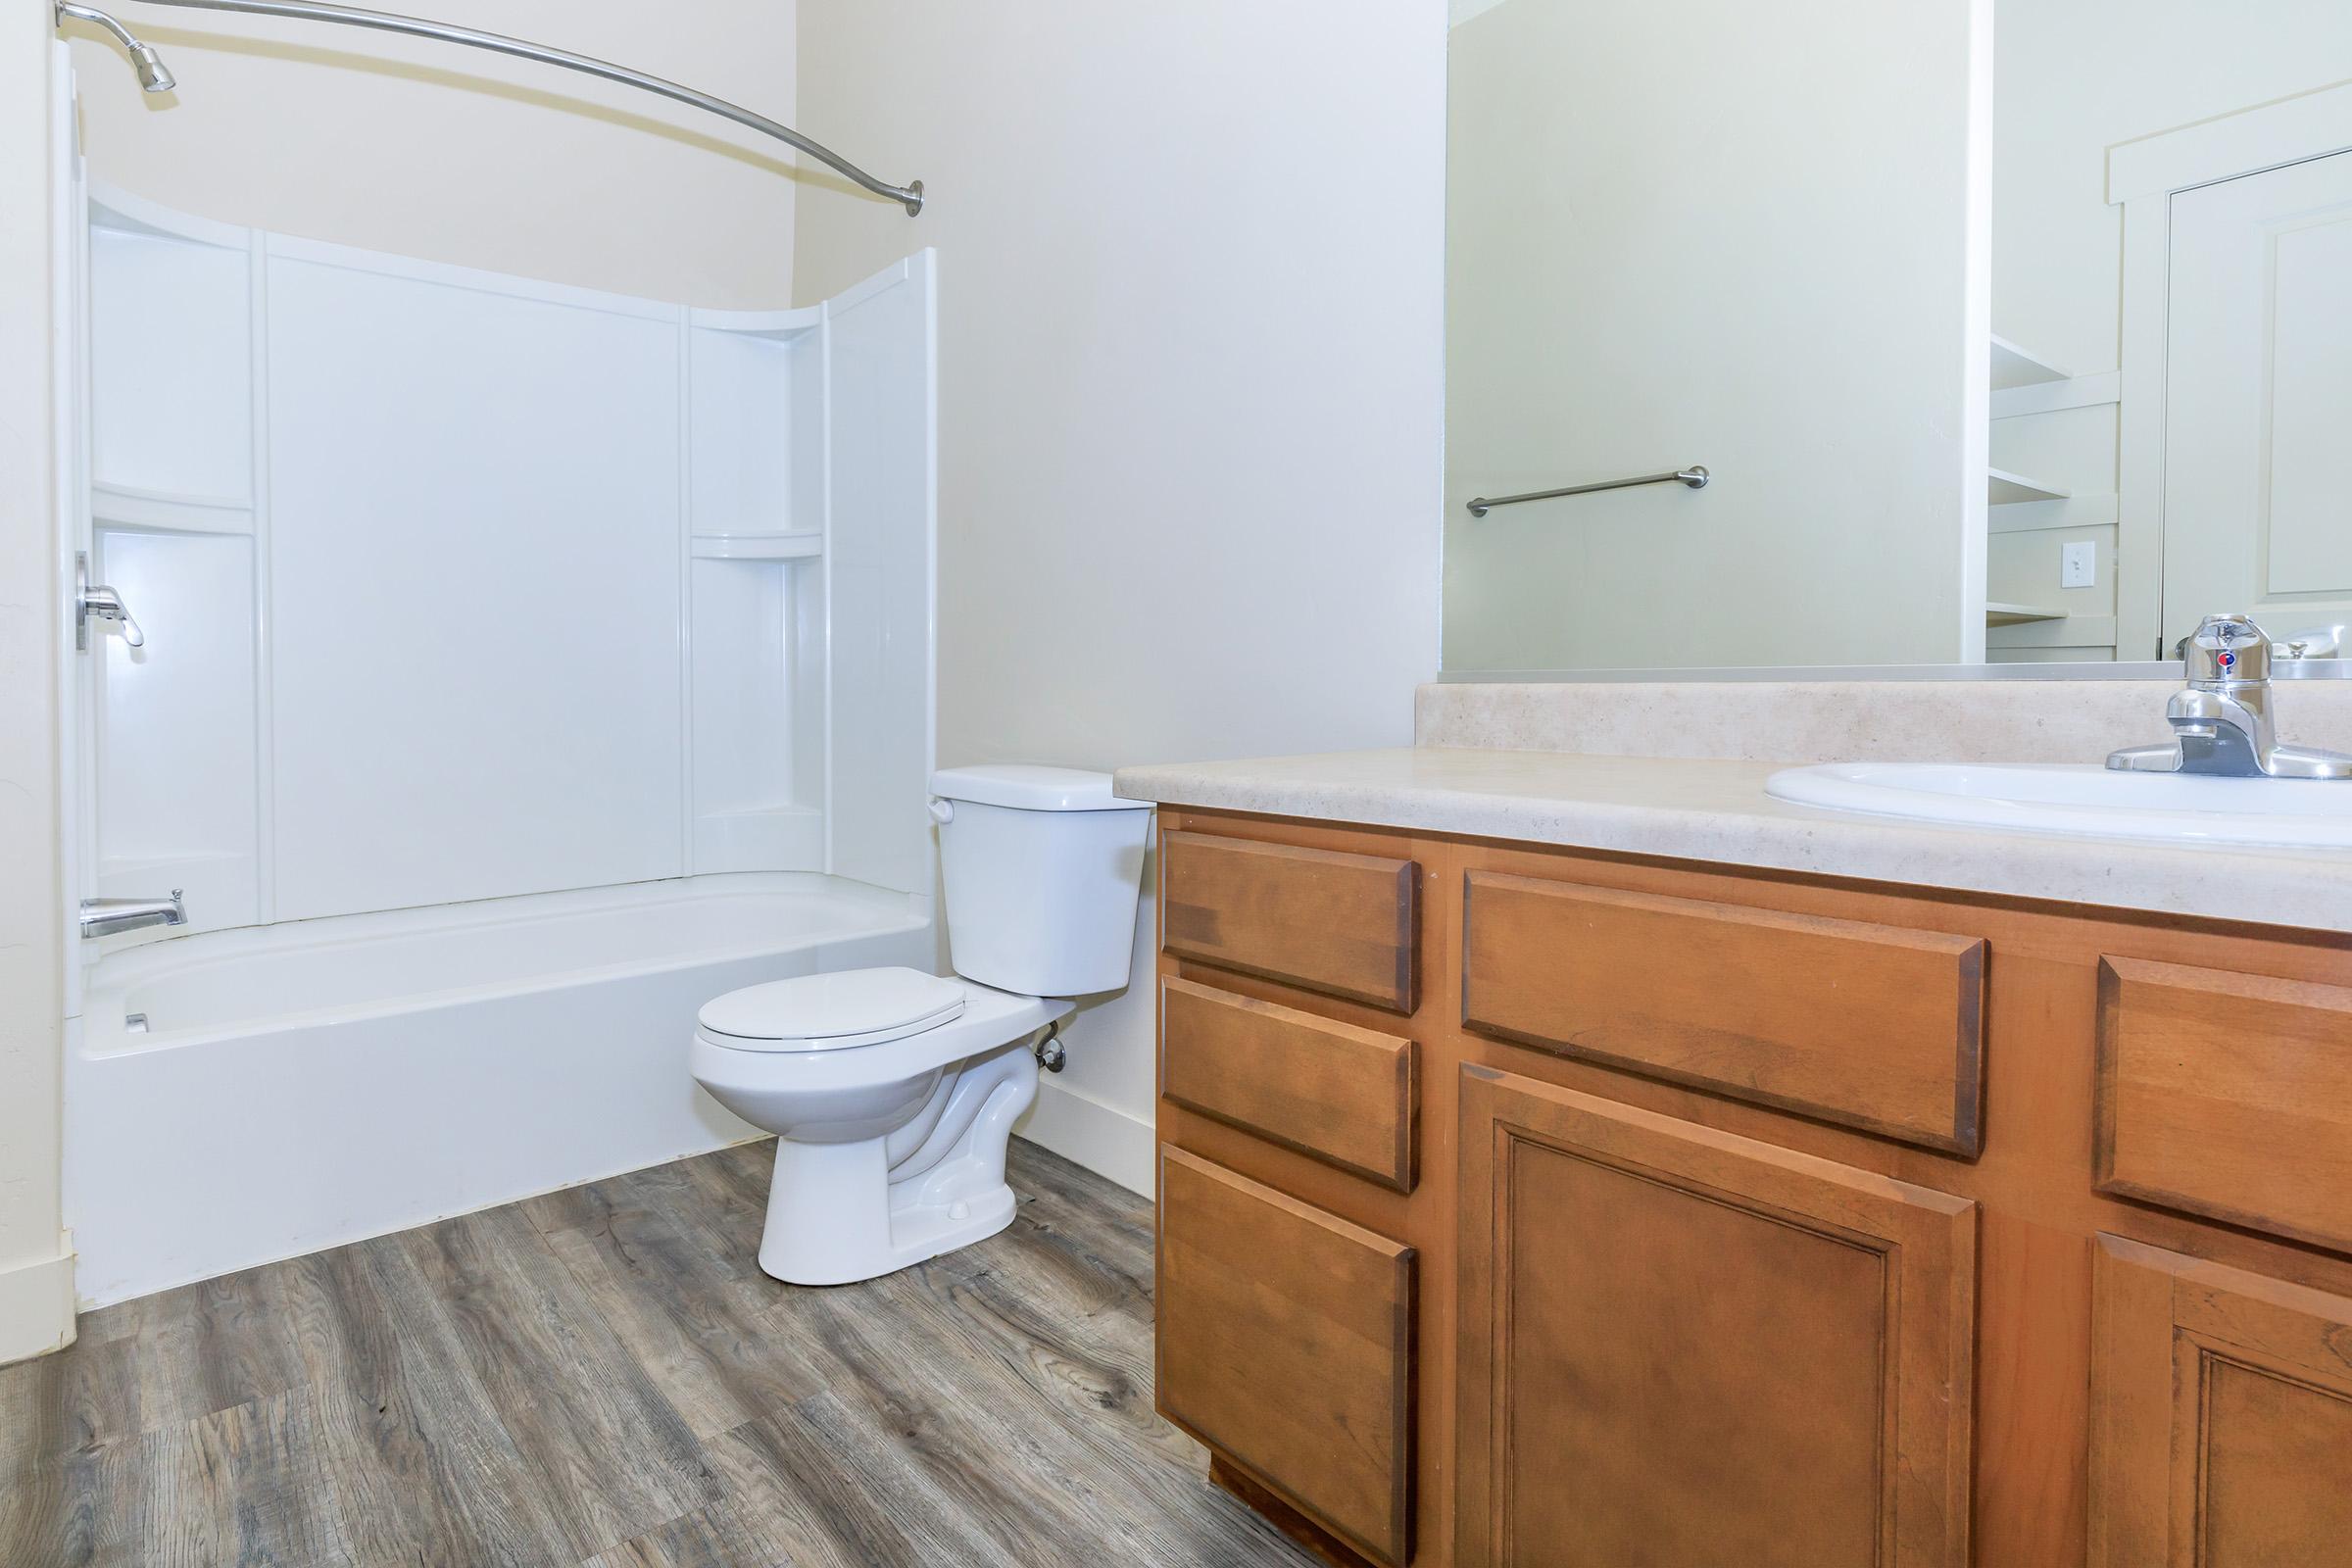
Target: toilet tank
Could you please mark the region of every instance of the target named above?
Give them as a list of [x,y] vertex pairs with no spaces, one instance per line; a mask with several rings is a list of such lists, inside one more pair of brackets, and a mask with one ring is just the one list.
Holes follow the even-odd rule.
[[1038,997],[1072,997],[1120,989],[1128,983],[1142,870],[1152,807],[1112,796],[1109,774],[1025,764],[1000,764],[941,770],[932,776],[933,814],[939,825],[951,960],[957,975],[997,989]]

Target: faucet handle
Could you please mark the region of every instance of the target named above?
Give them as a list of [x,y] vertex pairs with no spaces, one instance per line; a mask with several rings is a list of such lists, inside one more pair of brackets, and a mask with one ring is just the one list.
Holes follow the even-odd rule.
[[2190,686],[2205,686],[2264,682],[2270,678],[2272,641],[2250,617],[2239,614],[2207,615],[2183,643],[2183,673]]
[[75,645],[77,650],[87,651],[89,647],[89,623],[94,620],[119,624],[126,646],[135,649],[144,647],[144,635],[118,592],[109,586],[89,582],[87,552],[79,552],[75,558],[75,584],[74,606],[75,620]]

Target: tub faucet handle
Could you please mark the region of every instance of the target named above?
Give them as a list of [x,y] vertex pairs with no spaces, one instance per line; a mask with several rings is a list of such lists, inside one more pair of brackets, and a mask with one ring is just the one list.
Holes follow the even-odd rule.
[[89,646],[89,623],[93,620],[120,624],[125,644],[134,649],[144,647],[144,634],[129,612],[119,592],[110,586],[94,584],[89,582],[87,553],[77,553],[75,570],[75,647],[85,652]]

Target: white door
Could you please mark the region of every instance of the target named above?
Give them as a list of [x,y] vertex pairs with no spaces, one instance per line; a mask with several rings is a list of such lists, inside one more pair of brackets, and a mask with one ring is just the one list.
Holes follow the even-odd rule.
[[2250,612],[2274,637],[2352,620],[2352,153],[2341,153],[2180,192],[2172,199],[2166,409],[2162,642],[2167,650],[2207,612]]

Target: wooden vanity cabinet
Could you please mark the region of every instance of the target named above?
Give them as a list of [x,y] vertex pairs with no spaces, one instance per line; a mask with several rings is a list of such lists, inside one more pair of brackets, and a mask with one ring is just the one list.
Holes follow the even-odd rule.
[[2352,1563],[2352,940],[2335,936],[1174,808],[1162,810],[1160,1408],[1210,1446],[1212,1476],[1333,1562],[1417,1565],[1788,1564],[1922,1568]]

